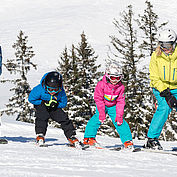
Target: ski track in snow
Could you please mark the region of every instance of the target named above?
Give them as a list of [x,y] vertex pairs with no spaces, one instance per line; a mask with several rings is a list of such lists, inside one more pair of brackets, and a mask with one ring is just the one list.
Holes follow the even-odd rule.
[[[35,145],[34,125],[15,121],[8,118],[2,120],[2,133],[9,140],[9,144],[5,145],[0,145],[0,176],[5,177],[9,176],[12,177],[58,177],[56,176],[63,177],[106,177],[110,176],[115,177],[119,176],[124,177],[156,177],[158,176],[165,177],[169,175],[173,177],[177,176],[177,172],[176,168],[177,164],[177,156],[144,152],[139,152],[133,153],[125,151],[118,152],[106,150],[95,150],[93,149],[85,151],[67,147],[66,145],[67,141],[61,129],[53,128],[49,127],[46,136],[46,142],[50,146],[41,148]],[[113,138],[106,136],[97,136],[97,140],[103,145],[112,147],[114,146],[121,145],[120,138]],[[161,142],[164,148],[177,147],[177,143],[173,142]],[[135,145],[143,145],[144,141],[134,140]],[[83,140],[83,133],[78,132],[78,138]]]

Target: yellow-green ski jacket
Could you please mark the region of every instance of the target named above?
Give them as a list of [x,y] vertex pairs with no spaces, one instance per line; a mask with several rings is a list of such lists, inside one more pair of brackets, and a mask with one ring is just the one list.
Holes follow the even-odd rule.
[[157,56],[155,50],[153,53],[151,57],[151,58],[149,69],[150,73],[150,77],[151,83],[150,81],[150,86],[156,89],[160,92],[168,88],[173,89],[177,89],[177,48],[176,46],[175,50],[172,55],[170,55],[166,56],[162,51],[162,54],[159,56]]

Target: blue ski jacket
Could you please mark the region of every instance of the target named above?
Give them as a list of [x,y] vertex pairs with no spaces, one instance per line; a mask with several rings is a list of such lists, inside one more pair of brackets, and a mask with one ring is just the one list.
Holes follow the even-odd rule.
[[34,104],[35,105],[40,105],[42,101],[43,100],[50,101],[52,97],[55,97],[59,103],[58,108],[62,108],[66,107],[67,103],[67,97],[63,87],[62,85],[61,91],[57,94],[53,96],[50,95],[45,89],[45,87],[44,82],[43,82],[48,73],[46,73],[42,78],[40,84],[39,84],[33,88],[29,95],[28,99],[30,103]]

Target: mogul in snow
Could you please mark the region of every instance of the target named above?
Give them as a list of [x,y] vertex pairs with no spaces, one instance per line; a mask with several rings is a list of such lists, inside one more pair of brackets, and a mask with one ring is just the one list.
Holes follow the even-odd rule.
[[159,33],[158,43],[158,47],[156,49],[152,54],[149,68],[150,74],[150,80],[151,80],[150,84],[153,89],[153,93],[156,98],[158,105],[158,107],[152,119],[148,132],[147,136],[148,138],[147,142],[145,145],[146,148],[157,149],[161,150],[163,149],[158,140],[164,125],[167,120],[168,116],[173,108],[177,108],[177,53],[176,42],[177,38],[176,34],[173,30],[169,29],[166,29]]
[[128,124],[123,118],[125,102],[124,90],[124,86],[121,81],[123,77],[122,69],[121,66],[116,63],[111,63],[110,65],[106,67],[106,71],[101,81],[98,82],[94,93],[94,98],[96,105],[96,113],[91,118],[88,123],[86,127],[84,137],[84,142],[82,142],[86,145],[95,146],[99,146],[95,138],[97,133],[97,131],[101,124],[102,123],[106,120],[106,115],[107,113],[110,117],[116,129],[125,148],[133,148],[132,137],[130,129]]
[[37,144],[41,145],[42,146],[44,144],[45,140],[44,138],[46,134],[48,123],[48,119],[50,118],[55,121],[61,124],[61,128],[62,128],[66,137],[71,145],[75,146],[79,144],[80,143],[76,137],[75,136],[76,134],[75,129],[71,121],[68,117],[66,113],[61,109],[67,106],[67,97],[64,89],[62,85],[62,77],[60,73],[54,71],[52,72],[46,73],[41,80],[40,84],[33,88],[29,95],[29,102],[30,102],[35,105],[34,106],[36,110],[35,128],[36,136],[37,134],[36,140]]

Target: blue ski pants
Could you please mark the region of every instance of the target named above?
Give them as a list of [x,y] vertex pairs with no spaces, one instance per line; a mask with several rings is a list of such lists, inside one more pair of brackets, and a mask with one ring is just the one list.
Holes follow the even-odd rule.
[[[130,129],[128,124],[124,119],[122,125],[118,126],[117,123],[116,121],[115,123],[116,113],[116,106],[110,107],[105,106],[105,110],[107,114],[108,114],[112,121],[119,135],[122,142],[123,144],[126,141],[132,140],[132,137]],[[88,122],[85,131],[84,138],[95,138],[97,133],[98,128],[100,127],[101,123],[99,120],[99,113],[97,108],[96,107],[96,112],[91,118]]]
[[[172,110],[168,105],[165,99],[165,98],[160,96],[160,92],[157,90],[153,88],[153,93],[157,100],[157,102],[158,106],[156,111],[152,119],[148,132],[147,136],[149,137],[147,138],[159,138],[160,135],[164,125],[168,118],[168,116]],[[172,89],[174,90],[171,90],[172,95],[177,99],[177,89]]]

